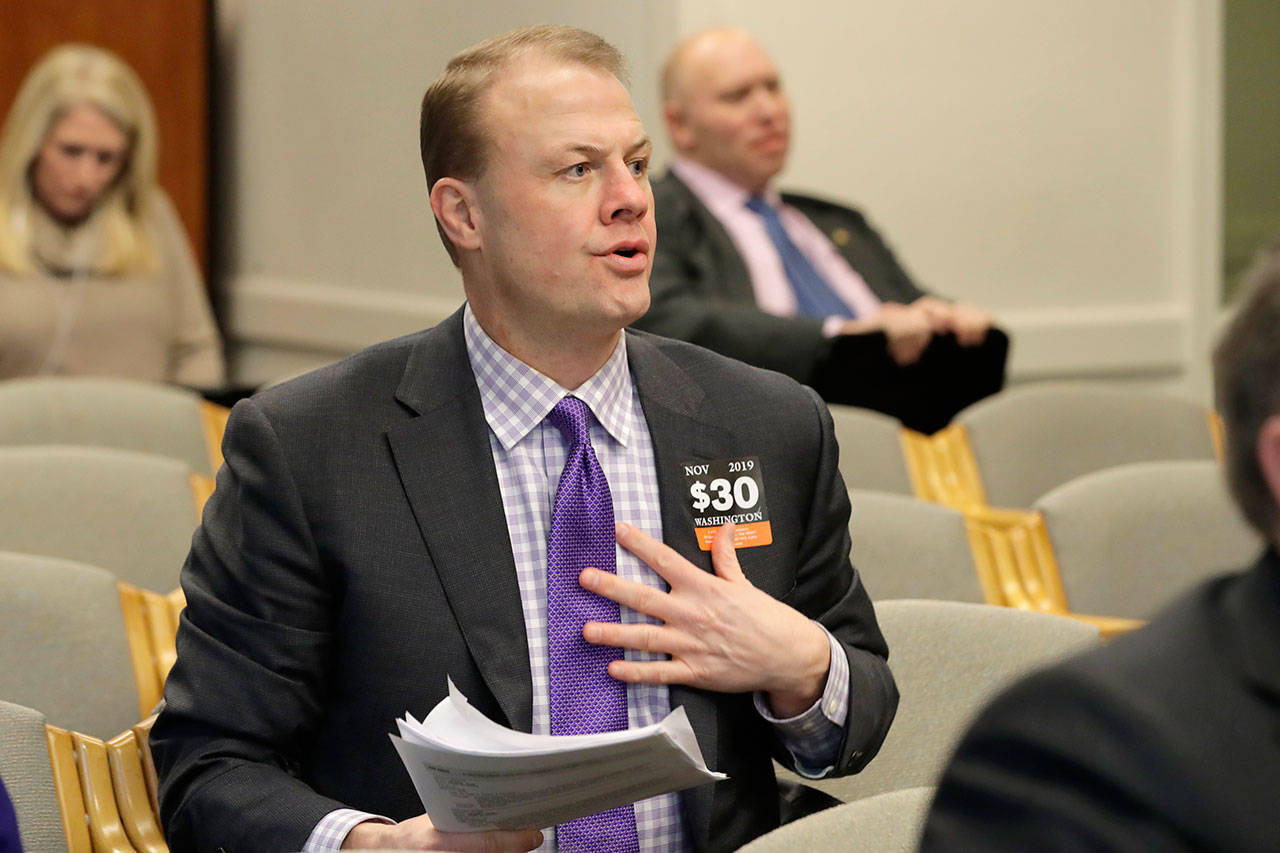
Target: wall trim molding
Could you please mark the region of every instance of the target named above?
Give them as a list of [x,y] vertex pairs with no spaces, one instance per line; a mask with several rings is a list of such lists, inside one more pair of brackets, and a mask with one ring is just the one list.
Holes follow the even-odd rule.
[[[228,289],[227,316],[231,340],[250,350],[345,354],[367,345],[434,325],[453,313],[463,300],[460,283],[456,299],[397,291],[383,291],[262,276],[249,276],[233,281]],[[1188,306],[1174,302],[1117,306],[1045,308],[999,311],[997,320],[1014,338],[1009,374],[1012,381],[1047,378],[1100,378],[1143,375],[1178,377],[1184,375],[1191,333]],[[250,364],[242,372],[255,373]]]

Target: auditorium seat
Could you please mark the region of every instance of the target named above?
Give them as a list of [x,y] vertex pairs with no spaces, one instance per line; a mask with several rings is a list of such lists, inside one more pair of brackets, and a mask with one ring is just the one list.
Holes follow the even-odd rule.
[[229,410],[204,401],[198,393],[174,386],[106,377],[36,377],[0,381],[0,446],[40,445],[57,444],[115,448],[155,454],[181,460],[195,472],[210,478],[221,464],[220,442]]
[[1034,503],[1049,544],[1045,586],[1055,607],[1080,613],[1149,619],[1157,609],[1199,581],[1220,572],[1245,568],[1264,547],[1260,536],[1244,522],[1229,495],[1219,463],[1207,460],[1138,463],[1115,467],[1080,477],[1050,492]]
[[896,419],[874,411],[849,406],[829,405],[839,450],[839,469],[847,487],[909,495],[915,493],[905,457],[902,440],[903,427]]
[[1050,490],[1083,474],[1131,462],[1186,459],[1214,459],[1217,454],[1215,420],[1211,412],[1195,403],[1174,397],[1085,383],[1043,383],[1007,389],[960,412],[951,425],[933,436],[934,446],[949,465],[956,493],[946,502],[961,506],[967,503],[1024,509]]
[[957,510],[902,495],[855,489],[849,491],[852,510],[849,527],[852,543],[851,558],[874,600],[909,598],[952,600],[982,603],[988,600],[976,568],[963,515]]
[[0,700],[0,771],[15,807],[24,851],[33,853],[168,853],[153,800],[149,793],[139,732],[150,721],[128,728],[108,741],[47,723],[44,713],[16,704]]
[[100,568],[53,558],[0,551],[0,625],[4,626],[5,641],[0,644],[0,698],[41,710],[54,724],[106,738],[134,724],[159,700],[157,685],[149,684],[147,696],[139,694],[139,675],[153,675],[147,649],[129,644],[116,578]]
[[925,786],[891,791],[833,807],[780,827],[740,848],[741,853],[865,853],[913,853],[917,848],[926,815],[935,791],[933,787]]
[[[44,714],[17,703],[0,700],[0,775],[14,805],[23,850],[32,853],[91,853],[91,843],[83,818],[84,813],[82,802],[79,811],[80,822],[71,824],[73,838],[69,839],[64,826],[63,815],[56,787]],[[68,782],[76,782],[73,758]]]
[[0,447],[0,549],[47,555],[85,562],[109,570],[122,580],[160,593],[174,590],[199,516],[191,471],[181,461],[130,451],[77,447]]
[[1064,656],[1097,645],[1100,635],[1095,627],[1066,617],[991,605],[922,600],[878,601],[875,611],[890,650],[889,662],[901,695],[898,712],[879,754],[857,776],[809,781],[779,767],[781,777],[815,788],[847,803],[889,791],[933,785],[956,743],[978,711],[1002,688],[1021,675]]

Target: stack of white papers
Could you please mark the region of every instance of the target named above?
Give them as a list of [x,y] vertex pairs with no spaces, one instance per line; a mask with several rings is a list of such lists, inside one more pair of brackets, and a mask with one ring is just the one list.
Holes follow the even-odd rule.
[[407,714],[396,722],[401,736],[390,736],[408,771],[430,819],[437,828],[449,832],[544,828],[656,795],[727,778],[707,769],[683,708],[673,711],[661,722],[644,728],[580,736],[543,736],[514,731],[489,720],[473,707],[449,680],[449,695],[420,723]]

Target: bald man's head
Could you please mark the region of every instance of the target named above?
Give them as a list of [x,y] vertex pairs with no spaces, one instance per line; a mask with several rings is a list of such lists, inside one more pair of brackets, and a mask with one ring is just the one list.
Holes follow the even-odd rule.
[[784,166],[789,146],[789,104],[782,88],[776,67],[766,50],[747,33],[739,29],[721,28],[698,33],[677,45],[664,65],[662,83],[665,121],[674,146],[682,156],[715,170],[752,193],[760,193]]

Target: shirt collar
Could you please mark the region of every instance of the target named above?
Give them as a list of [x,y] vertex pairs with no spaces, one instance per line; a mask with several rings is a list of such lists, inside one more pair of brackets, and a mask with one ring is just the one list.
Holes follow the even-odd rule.
[[565,396],[572,395],[585,402],[606,432],[621,445],[627,446],[631,435],[630,406],[632,391],[624,334],[608,361],[591,377],[576,389],[570,391],[507,352],[489,337],[476,319],[468,302],[464,308],[464,334],[467,352],[478,387],[486,420],[505,450],[509,450],[543,421],[554,406]]
[[[736,211],[744,208],[751,196],[749,192],[728,178],[711,168],[684,157],[676,156],[668,166],[710,210],[718,216],[723,216],[726,211]],[[775,209],[782,206],[781,195],[770,186],[762,195]]]

